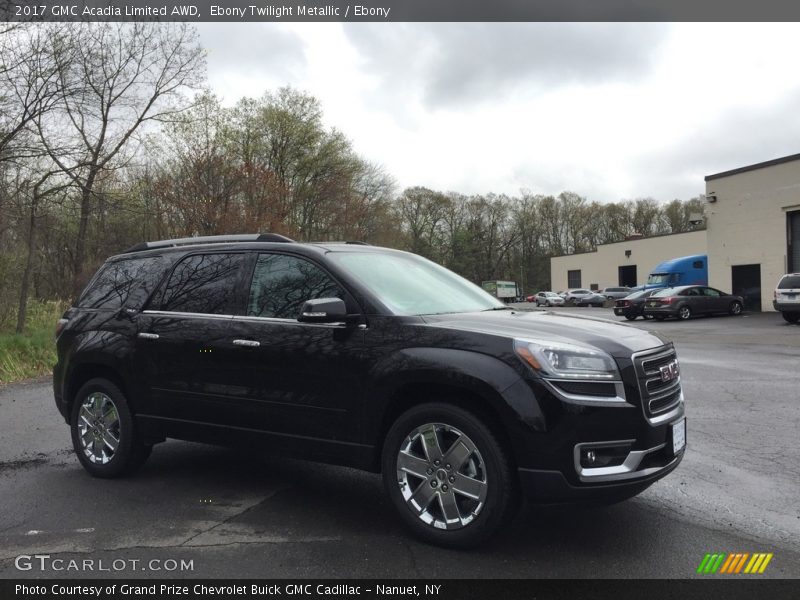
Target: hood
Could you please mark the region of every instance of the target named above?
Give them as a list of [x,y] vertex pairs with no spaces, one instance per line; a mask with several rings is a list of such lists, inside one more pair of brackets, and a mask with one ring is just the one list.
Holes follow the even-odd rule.
[[548,311],[530,311],[503,310],[479,312],[435,315],[427,315],[423,317],[426,323],[431,326],[468,331],[512,338],[583,344],[601,349],[616,357],[629,357],[634,352],[655,348],[663,345],[667,342],[658,335],[630,326],[598,318],[564,316]]

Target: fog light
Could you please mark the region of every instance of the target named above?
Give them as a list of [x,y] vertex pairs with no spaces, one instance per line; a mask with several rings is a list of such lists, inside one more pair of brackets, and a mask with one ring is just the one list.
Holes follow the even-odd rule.
[[589,450],[585,452],[585,462],[589,464],[589,465],[593,465],[596,461],[596,454],[594,450]]

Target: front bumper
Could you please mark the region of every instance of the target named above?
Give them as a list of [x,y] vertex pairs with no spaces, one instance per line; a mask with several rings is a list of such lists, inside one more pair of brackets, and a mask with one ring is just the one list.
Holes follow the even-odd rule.
[[678,455],[672,458],[659,468],[636,478],[588,485],[577,485],[571,482],[560,471],[530,469],[522,468],[518,469],[521,488],[525,497],[534,502],[551,503],[572,502],[576,503],[591,502],[611,502],[625,499],[639,494],[655,482],[675,470],[683,458],[685,451],[681,451]]

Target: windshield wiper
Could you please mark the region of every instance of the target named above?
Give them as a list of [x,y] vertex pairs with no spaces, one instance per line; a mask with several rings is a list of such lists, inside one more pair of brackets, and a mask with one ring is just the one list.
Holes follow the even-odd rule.
[[514,308],[510,307],[492,307],[494,308],[483,309],[482,312],[492,311],[505,310],[515,310]]

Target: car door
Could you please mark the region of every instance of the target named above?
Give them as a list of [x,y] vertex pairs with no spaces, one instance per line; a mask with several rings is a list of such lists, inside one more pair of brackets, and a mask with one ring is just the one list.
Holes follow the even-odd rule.
[[678,295],[682,297],[685,304],[689,306],[693,314],[701,314],[704,309],[699,290],[694,287],[688,288],[681,291]]
[[149,306],[137,316],[137,338],[134,359],[136,372],[141,374],[145,396],[141,412],[164,419],[187,422],[215,422],[220,403],[225,397],[231,384],[230,374],[220,362],[220,344],[230,336],[228,332],[237,296],[241,294],[246,253],[193,253],[178,261],[161,290],[154,297]]
[[719,290],[708,287],[701,287],[701,291],[708,304],[708,312],[728,312],[729,297]]
[[360,313],[358,305],[338,282],[320,265],[306,258],[286,253],[259,253],[255,259],[244,311],[232,320],[225,345],[226,360],[237,375],[231,399],[237,404],[237,426],[253,428],[296,441],[300,439],[334,439],[353,438],[356,427],[351,413],[361,400],[364,375],[364,329],[357,324],[330,324],[299,322],[297,318],[304,302],[313,299],[337,297],[345,300],[349,313]]

